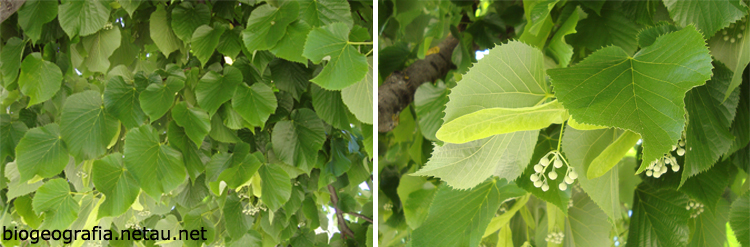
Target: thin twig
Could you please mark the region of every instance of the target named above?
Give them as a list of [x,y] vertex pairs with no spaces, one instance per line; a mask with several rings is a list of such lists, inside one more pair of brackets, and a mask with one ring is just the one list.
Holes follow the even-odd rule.
[[373,223],[373,220],[368,217],[361,214],[360,214],[353,212],[349,212],[345,213],[347,214],[358,217],[359,218],[363,219],[368,222]]
[[336,212],[338,223],[338,227],[343,236],[343,238],[354,238],[354,234],[351,229],[349,229],[343,216],[343,212],[341,211],[340,210],[338,205],[339,199],[336,190],[333,186],[334,185],[328,185],[328,189],[331,195],[330,194],[331,201],[334,206]]

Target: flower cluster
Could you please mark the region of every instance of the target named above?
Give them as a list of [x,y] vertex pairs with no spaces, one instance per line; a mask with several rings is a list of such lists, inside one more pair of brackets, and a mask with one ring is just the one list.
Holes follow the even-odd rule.
[[545,241],[548,242],[556,244],[561,244],[564,238],[564,234],[561,232],[553,232],[551,233],[547,233],[549,234],[545,237]]
[[693,218],[697,218],[704,210],[704,205],[702,204],[691,200],[686,207],[687,210],[691,211],[691,213],[690,217]]
[[[667,166],[671,166],[673,172],[677,172],[680,170],[680,166],[677,162],[676,158],[669,152],[662,157],[657,160],[651,162],[646,170],[646,175],[650,177],[658,178],[669,170]],[[672,151],[676,151],[676,155],[683,156],[685,153],[685,146],[686,144],[684,140],[680,140],[677,145],[672,145]]]
[[261,211],[266,211],[267,209],[268,208],[264,205],[259,203],[258,205],[253,205],[252,203],[248,203],[245,207],[242,212],[243,214],[252,216]]
[[392,211],[393,207],[393,203],[392,205],[389,201],[389,203],[385,203],[383,206],[383,209],[387,211]]
[[[562,156],[559,151],[555,150],[544,155],[538,164],[534,165],[534,169],[535,173],[530,176],[531,181],[533,182],[535,187],[540,188],[544,191],[549,190],[549,184],[548,180],[555,180],[559,177],[554,168],[561,168],[564,164],[567,168],[562,182],[557,185],[560,190],[566,190],[569,184],[572,184],[579,175],[574,170]],[[550,167],[554,167],[548,173],[547,171]],[[552,158],[548,158],[551,154]],[[550,165],[551,161],[553,165]]]
[[[742,19],[735,24],[730,24],[729,29],[735,29],[735,32],[739,32],[735,35],[733,35],[729,34],[727,30],[722,31],[723,39],[725,41],[727,41],[733,44],[733,43],[741,41],[743,35],[741,31],[745,31],[746,26]],[[734,28],[738,26],[738,29]]]

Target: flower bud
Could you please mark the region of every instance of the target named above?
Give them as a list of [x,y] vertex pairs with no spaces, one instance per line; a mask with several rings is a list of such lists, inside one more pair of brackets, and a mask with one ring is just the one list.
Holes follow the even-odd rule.
[[534,182],[534,186],[538,188],[542,186],[542,181],[538,180]]
[[574,171],[570,171],[568,175],[571,179],[575,179],[574,180],[578,178],[578,174]]
[[540,160],[540,164],[544,167],[547,167],[545,166],[549,165],[549,160],[546,156],[544,157]]
[[558,159],[555,159],[554,163],[554,167],[557,168],[558,168],[562,167],[563,163],[560,158],[556,158]]
[[558,177],[558,175],[554,170],[548,173],[548,175],[549,179],[554,180]]
[[544,185],[543,184],[541,188],[543,192],[544,190],[545,192],[549,190],[549,185],[545,184]]
[[559,185],[559,189],[564,191],[565,190],[567,189],[567,184],[565,183],[560,183]]
[[537,165],[534,166],[534,168],[535,172],[540,173],[538,172],[542,172],[543,168],[542,165],[537,164]]
[[531,181],[534,182],[538,181],[539,180],[539,176],[536,174],[532,174],[530,177]]
[[566,182],[564,183],[571,184],[575,181],[574,180],[567,176],[566,176],[564,180]]

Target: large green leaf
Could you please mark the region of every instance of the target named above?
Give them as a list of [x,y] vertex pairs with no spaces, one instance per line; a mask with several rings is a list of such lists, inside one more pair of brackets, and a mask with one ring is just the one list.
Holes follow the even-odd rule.
[[559,67],[567,67],[572,57],[574,51],[572,46],[566,43],[565,36],[571,34],[576,33],[576,27],[579,19],[579,15],[578,13],[582,11],[578,6],[560,27],[552,38],[548,47],[548,51],[556,58]]
[[652,186],[647,183],[643,183],[636,188],[632,216],[630,223],[627,240],[627,246],[651,247],[666,246],[685,246],[688,241],[690,231],[687,225],[689,213],[686,209],[688,202],[688,197],[681,193],[669,188],[657,188]]
[[12,120],[10,115],[2,113],[0,113],[0,161],[5,161],[7,157],[16,157],[16,146],[24,136],[28,129],[26,125],[22,122],[17,120]]
[[300,18],[314,27],[317,27],[337,22],[345,23],[351,28],[353,25],[353,21],[349,4],[345,1],[327,0],[304,0],[299,2]]
[[124,153],[124,160],[127,170],[131,172],[144,191],[153,198],[158,200],[162,193],[168,192],[174,189],[185,180],[186,173],[184,167],[181,153],[175,149],[160,142],[158,132],[150,125],[144,125],[138,128],[131,129],[127,135],[125,140]]
[[[712,68],[710,55],[700,34],[694,27],[688,27],[683,30],[667,34],[658,38],[654,44],[641,50],[633,57],[619,47],[608,47],[597,51],[575,66],[561,69],[552,69],[547,71],[553,81],[558,99],[576,120],[582,123],[616,127],[630,130],[641,135],[643,139],[644,152],[642,165],[638,172],[645,170],[649,163],[663,156],[680,138],[685,124],[683,99],[686,92],[693,87],[704,84],[710,77]],[[679,42],[681,46],[673,46]]]
[[60,126],[62,137],[66,144],[71,155],[81,160],[93,159],[104,155],[109,144],[116,136],[119,132],[120,125],[116,118],[106,113],[102,100],[102,95],[96,91],[89,90],[69,96],[63,106]]
[[3,87],[8,88],[13,84],[18,76],[25,47],[26,43],[17,37],[11,37],[5,44],[0,55],[0,73],[2,74],[2,78],[1,82]]
[[750,193],[746,192],[741,196],[739,197],[732,203],[729,218],[729,222],[732,230],[740,243],[744,246],[750,246]]
[[603,8],[600,15],[595,15],[589,14],[587,18],[579,22],[576,28],[577,33],[570,36],[571,43],[584,47],[589,50],[596,51],[606,46],[613,45],[618,46],[624,50],[628,55],[633,54],[637,47],[636,37],[640,26],[631,19],[626,17],[619,9],[611,8]]
[[45,219],[41,227],[44,229],[66,229],[78,218],[79,208],[78,202],[74,199],[70,193],[69,185],[67,181],[61,178],[57,178],[48,181],[37,190],[32,202],[33,209],[36,214],[44,213]]
[[175,94],[184,87],[184,82],[182,79],[172,76],[167,78],[165,85],[159,82],[151,84],[139,95],[139,99],[141,107],[145,113],[150,117],[150,122],[154,122],[163,116],[171,107],[175,98]]
[[261,160],[263,157],[261,153],[250,154],[240,155],[236,154],[233,156],[232,163],[230,167],[222,171],[217,180],[218,181],[224,181],[227,185],[227,187],[234,189],[241,186],[253,177],[262,165],[262,161]]
[[253,10],[248,20],[246,28],[242,33],[244,44],[248,51],[267,50],[275,46],[285,35],[285,31],[290,24],[297,19],[299,12],[299,4],[295,1],[284,2],[278,9],[267,4],[259,7]]
[[176,122],[173,121],[169,123],[167,134],[170,146],[171,146],[181,151],[186,168],[191,180],[195,181],[205,169],[204,164],[209,158],[204,153],[199,151],[199,147],[193,143],[187,135],[182,127],[178,126]]
[[212,71],[210,71],[202,77],[196,86],[195,91],[198,104],[209,113],[210,117],[214,115],[221,105],[232,98],[235,92],[236,86],[243,82],[243,76],[239,69],[230,66],[224,67],[223,75]]
[[118,26],[110,29],[104,29],[92,35],[82,38],[82,44],[88,55],[84,60],[82,64],[84,66],[90,71],[95,72],[107,73],[109,71],[110,63],[109,58],[113,53],[121,44],[121,35]]
[[706,2],[702,1],[692,1],[664,0],[664,4],[667,8],[672,19],[678,24],[684,27],[690,25],[694,25],[703,33],[706,38],[710,38],[719,30],[747,15],[728,0],[711,0]]
[[118,2],[123,8],[131,17],[132,19],[133,14],[138,8],[141,4],[144,1],[142,0],[118,0]]
[[368,65],[369,67],[368,72],[362,80],[356,83],[342,89],[341,92],[341,96],[343,101],[346,105],[351,113],[355,115],[359,121],[369,124],[373,124],[373,82],[373,57],[368,57]]
[[242,203],[238,197],[234,196],[228,196],[226,201],[222,209],[224,220],[225,218],[225,225],[229,236],[234,239],[238,239],[247,233],[250,228],[253,224],[252,218],[247,217],[243,212],[244,207]]
[[191,38],[193,53],[200,61],[202,66],[205,66],[206,63],[213,54],[219,43],[221,37],[225,30],[224,26],[219,26],[215,29],[207,25],[202,25],[196,29]]
[[638,41],[638,45],[642,48],[648,47],[654,43],[659,36],[672,32],[680,30],[680,28],[674,25],[667,23],[662,22],[655,26],[648,27],[643,29],[638,33],[637,37]]
[[54,96],[59,91],[63,77],[61,71],[57,65],[51,62],[43,60],[41,53],[32,53],[25,57],[21,66],[21,71],[18,77],[18,83],[21,93],[30,97],[28,105],[31,106],[46,101]]
[[56,1],[34,0],[29,0],[24,3],[18,11],[18,23],[24,31],[24,34],[30,37],[32,41],[36,42],[40,39],[42,31],[42,27],[47,23],[53,20],[57,16],[58,10],[58,6]]
[[218,45],[215,49],[222,54],[233,58],[237,57],[237,56],[242,49],[243,43],[241,37],[241,33],[244,29],[241,27],[235,27],[232,29],[228,30],[223,33],[221,37]]
[[200,26],[209,24],[211,16],[211,12],[207,4],[193,4],[190,2],[183,2],[171,10],[171,27],[177,37],[186,42],[190,42],[195,32]]
[[611,225],[606,214],[584,193],[577,193],[570,199],[574,202],[568,212],[568,220],[570,227],[571,237],[576,247],[587,247],[608,246],[612,246],[612,240],[609,236],[611,229]]
[[[740,99],[737,107],[736,114],[730,129],[735,137],[735,139],[725,156],[728,156],[736,152],[746,146],[750,143],[750,83],[744,83],[739,87],[740,95]],[[750,82],[750,77],[746,79]]]
[[109,80],[104,91],[104,95],[103,99],[105,108],[108,114],[112,115],[119,119],[127,129],[137,127],[144,123],[146,119],[146,115],[142,109],[139,100],[139,96],[141,92],[134,83],[128,83],[120,76],[115,76]]
[[730,209],[729,204],[725,200],[721,200],[718,206],[718,210],[714,212],[703,212],[694,219],[695,228],[688,246],[693,247],[723,246],[727,237],[726,228],[729,217],[729,213]]
[[305,44],[303,55],[315,63],[321,63],[324,58],[329,57],[328,62],[324,68],[316,77],[311,80],[326,89],[333,90],[339,90],[356,83],[364,78],[368,70],[368,62],[365,56],[358,51],[357,46],[349,43],[349,37],[350,28],[343,23],[334,23],[329,25],[316,28],[311,31]]
[[168,22],[167,13],[164,9],[163,5],[157,3],[157,8],[151,15],[149,21],[149,30],[151,38],[154,42],[159,50],[166,56],[183,46],[182,42],[174,33]]
[[108,3],[101,1],[89,1],[67,0],[60,5],[59,4],[58,17],[60,25],[65,32],[70,38],[77,36],[86,36],[95,33],[104,27],[107,23],[110,13],[110,6]]
[[21,176],[21,183],[37,175],[44,178],[50,178],[60,173],[68,163],[69,159],[68,151],[59,132],[59,128],[57,123],[52,123],[47,125],[29,130],[21,140],[16,148],[17,156],[16,162]]
[[[265,164],[258,171],[261,178],[262,196],[261,198],[264,204],[267,205],[269,210],[275,211],[285,204],[290,199],[292,190],[292,186],[290,178],[286,171],[280,166],[272,164]],[[286,213],[292,213],[291,211]]]
[[194,144],[199,148],[211,129],[211,125],[209,117],[207,113],[201,109],[197,108],[189,108],[185,102],[179,102],[172,108],[172,117],[177,125],[184,128],[185,133]]
[[524,0],[524,10],[526,19],[528,23],[528,27],[523,30],[529,32],[534,35],[538,35],[546,19],[550,16],[550,12],[559,0]]
[[588,178],[593,179],[604,175],[610,170],[634,147],[641,137],[637,134],[630,131],[625,131],[599,154],[594,160],[590,162],[591,166],[588,166],[586,173]]
[[539,130],[516,132],[498,135],[462,144],[447,144],[435,148],[430,159],[424,167],[418,171],[414,175],[439,177],[450,186],[457,189],[469,189],[481,183],[493,175],[510,180],[514,180],[521,175],[533,153]]
[[13,203],[17,213],[21,216],[24,222],[25,223],[32,228],[38,229],[44,218],[39,216],[33,211],[32,200],[30,196],[25,196],[14,199]]
[[311,86],[312,101],[316,114],[323,120],[335,128],[340,129],[350,129],[347,108],[342,100],[341,91],[330,91],[322,88],[316,85]]
[[305,108],[301,108],[292,112],[290,120],[286,120],[276,123],[271,138],[274,152],[279,159],[285,163],[299,168],[308,173],[317,162],[318,152],[322,147],[326,139],[325,130],[322,122],[313,111]]
[[266,121],[272,113],[274,113],[277,107],[277,100],[272,90],[268,85],[261,83],[256,83],[249,87],[244,84],[240,84],[236,89],[232,101],[232,105],[234,109],[242,118],[253,126],[258,126],[263,127]]
[[312,72],[304,65],[299,63],[291,62],[281,59],[275,59],[270,63],[271,79],[279,90],[289,92],[294,99],[300,100],[301,95],[307,90]]
[[105,200],[99,208],[97,218],[109,216],[116,217],[126,212],[131,206],[138,196],[140,190],[139,186],[131,172],[127,170],[123,163],[122,153],[116,152],[94,162],[92,173],[93,182],[97,189],[105,195]]
[[527,193],[513,184],[509,184],[504,180],[489,180],[469,190],[457,190],[445,185],[440,186],[437,191],[426,220],[421,226],[412,232],[412,246],[478,246],[485,229],[503,201],[526,194]]
[[532,107],[512,108],[490,108],[481,110],[461,116],[443,124],[436,134],[437,138],[445,142],[452,143],[464,143],[475,140],[486,138],[494,135],[510,133],[518,131],[536,130],[548,127],[551,124],[560,124],[569,118],[567,112],[559,102],[554,101],[552,102]]
[[284,36],[270,51],[280,58],[304,64],[307,64],[307,59],[302,56],[304,48],[304,45],[311,28],[307,23],[300,21],[295,21],[286,28],[286,32]]
[[730,127],[735,116],[735,112],[739,101],[739,90],[735,90],[728,99],[724,101],[724,93],[729,85],[733,73],[722,64],[718,64],[713,71],[713,77],[705,85],[694,88],[687,93],[685,98],[688,120],[685,142],[685,158],[680,186],[689,178],[707,170],[713,166],[721,156],[728,151],[735,138],[730,131]]
[[434,85],[425,83],[420,86],[415,93],[414,100],[417,117],[419,123],[420,131],[426,139],[433,141],[438,141],[435,134],[443,123],[445,105],[448,101],[448,91],[445,84],[441,81]]
[[734,72],[730,85],[725,92],[725,98],[729,98],[730,94],[743,82],[742,72],[750,62],[750,39],[746,37],[750,36],[750,28],[748,28],[747,17],[733,25],[724,29],[718,34],[714,36],[708,42],[712,56],[717,60],[725,64],[728,68]]

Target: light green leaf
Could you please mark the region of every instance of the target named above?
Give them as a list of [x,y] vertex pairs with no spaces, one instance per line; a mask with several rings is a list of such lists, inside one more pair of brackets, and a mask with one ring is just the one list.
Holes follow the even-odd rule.
[[623,49],[627,55],[633,54],[637,48],[637,37],[639,25],[629,18],[619,9],[603,8],[600,15],[593,15],[589,14],[587,18],[579,22],[576,28],[577,32],[568,39],[572,43],[584,47],[588,50],[595,51],[599,50],[603,47],[613,45],[617,46]]
[[261,179],[262,194],[261,198],[263,203],[267,205],[269,210],[276,211],[290,199],[292,187],[291,181],[289,175],[279,166],[271,164],[267,164],[260,167],[259,172]]
[[144,0],[118,0],[117,2],[123,7],[132,19],[132,17],[134,12],[136,11],[143,1]]
[[209,113],[209,116],[213,116],[215,113],[223,103],[231,99],[235,93],[236,86],[243,82],[243,76],[239,69],[229,66],[224,68],[223,75],[210,71],[202,77],[196,86],[195,91],[198,104]]
[[163,116],[171,107],[175,98],[175,94],[184,87],[184,81],[174,76],[168,77],[165,85],[161,83],[155,83],[151,84],[140,94],[139,99],[141,107],[145,113],[150,117],[150,122],[154,122]]
[[742,196],[738,197],[732,204],[729,216],[729,222],[731,229],[734,233],[740,243],[744,246],[750,245],[750,193],[746,192]]
[[214,223],[205,217],[203,217],[201,211],[192,211],[183,217],[184,229],[190,232],[194,231],[198,231],[205,230],[201,233],[204,234],[205,239],[198,239],[193,241],[189,240],[184,242],[187,246],[192,247],[201,247],[203,243],[209,244],[213,242],[215,235],[215,228]]
[[[568,68],[548,70],[556,91],[556,96],[574,118],[582,123],[616,127],[630,130],[641,135],[643,139],[644,152],[642,165],[638,172],[643,172],[650,162],[663,156],[681,136],[685,124],[683,99],[686,92],[693,87],[704,84],[711,76],[711,60],[700,33],[693,27],[688,27],[683,30],[667,34],[658,38],[654,44],[641,50],[633,58],[620,47],[608,47],[597,51],[575,66]],[[603,95],[615,95],[612,97],[596,97]],[[674,47],[674,43],[684,44]]]
[[18,11],[18,23],[23,30],[25,35],[29,36],[33,42],[37,42],[40,39],[42,31],[42,27],[47,23],[55,19],[58,13],[58,6],[56,1],[34,0],[29,0],[24,3]]
[[33,212],[32,200],[30,196],[23,196],[15,199],[13,203],[16,211],[22,218],[24,222],[30,227],[34,229],[38,229],[44,218],[39,216]]
[[188,108],[186,102],[179,102],[172,108],[172,117],[177,124],[185,129],[185,133],[193,142],[199,148],[211,129],[211,125],[208,114],[200,108]]
[[534,35],[538,35],[542,27],[545,20],[550,16],[550,12],[559,0],[525,0],[523,1],[525,15],[527,22],[528,28],[525,28],[524,31],[529,32]]
[[731,93],[742,83],[742,72],[750,62],[750,42],[748,36],[750,36],[750,28],[748,25],[747,18],[729,26],[713,37],[708,42],[712,56],[717,60],[725,64],[728,68],[734,72],[730,85],[725,92],[725,99],[729,97]]
[[633,148],[641,137],[637,134],[630,131],[625,131],[599,154],[594,160],[589,163],[594,165],[588,166],[587,172],[587,178],[592,179],[597,178],[604,175],[614,167],[628,152],[632,148]]
[[[568,221],[570,226],[571,236],[576,247],[587,247],[612,246],[612,240],[609,236],[611,229],[611,225],[606,214],[584,193],[577,193],[571,198],[573,205],[568,212]],[[619,205],[614,205],[618,207]]]
[[342,100],[341,91],[330,91],[322,88],[316,85],[312,85],[311,88],[312,101],[316,114],[323,120],[335,128],[340,129],[350,129],[347,109]]
[[578,130],[589,130],[606,129],[607,127],[595,125],[579,123],[571,116],[568,121],[567,124],[571,127]]
[[[175,233],[179,233],[182,227],[175,216],[170,214],[163,218],[157,221],[155,225],[153,230],[166,233],[166,232]],[[165,247],[178,247],[183,246],[183,241],[178,238],[168,239],[155,242],[157,245]]]
[[727,0],[711,0],[710,3],[698,1],[663,0],[664,4],[667,8],[671,17],[675,22],[683,27],[693,24],[703,33],[706,38],[710,38],[719,30],[738,20],[747,14],[736,7]]
[[38,189],[33,199],[32,204],[35,213],[38,214],[44,213],[45,219],[41,228],[48,229],[65,229],[71,225],[78,217],[79,208],[78,204],[71,195],[68,182],[61,178],[57,178],[48,181]]
[[493,175],[510,180],[514,180],[521,175],[533,153],[539,130],[516,132],[498,135],[462,144],[447,144],[435,148],[428,163],[413,175],[439,177],[450,186],[456,189],[469,189],[481,183]]
[[272,113],[274,113],[277,107],[277,100],[271,88],[265,84],[261,83],[256,83],[249,87],[244,84],[240,84],[236,89],[232,101],[232,105],[233,107],[241,117],[253,126],[258,126],[263,127],[266,121]]
[[25,181],[22,182],[20,179],[21,176],[18,170],[15,162],[10,162],[5,165],[5,169],[4,174],[8,181],[7,185],[8,189],[7,196],[8,200],[34,192],[44,183],[41,181],[37,181],[33,183],[28,183]]
[[234,189],[239,187],[251,179],[263,164],[261,160],[258,156],[262,157],[262,153],[257,153],[253,154],[249,154],[242,156],[237,155],[233,156],[232,162],[232,166],[222,171],[217,180],[218,181],[224,181],[227,185],[227,187]]
[[464,143],[475,140],[486,138],[495,135],[510,133],[520,131],[536,130],[548,127],[551,124],[558,124],[562,123],[569,118],[567,112],[559,102],[554,101],[552,102],[532,107],[512,108],[490,108],[481,110],[461,116],[446,123],[437,131],[436,137],[444,142],[453,143]]
[[196,29],[191,38],[193,53],[200,61],[202,66],[206,66],[206,63],[213,54],[219,43],[220,38],[225,30],[222,26],[215,29],[207,25],[202,25]]
[[17,37],[11,37],[5,44],[0,55],[0,71],[2,75],[2,87],[9,88],[13,84],[18,76],[25,47],[26,43]]
[[248,51],[267,50],[273,47],[284,37],[287,26],[297,19],[299,12],[299,4],[295,1],[284,2],[278,9],[267,4],[254,9],[251,13],[245,29],[242,33],[244,44]]
[[435,194],[436,190],[435,186],[431,184],[428,185],[427,179],[423,177],[413,176],[401,176],[397,189],[397,193],[402,203],[405,221],[410,228],[415,229],[417,228],[426,220],[429,208]]
[[182,2],[171,11],[171,27],[177,37],[186,42],[190,42],[197,28],[203,25],[208,25],[211,17],[211,12],[207,4],[193,4],[190,2]]
[[82,160],[94,159],[105,154],[107,147],[113,139],[119,133],[120,127],[119,121],[112,116],[106,113],[102,101],[102,95],[96,91],[89,90],[69,96],[63,106],[60,126],[62,137],[69,150],[70,154]]
[[109,58],[113,53],[121,44],[121,35],[118,26],[111,29],[104,29],[92,35],[82,38],[82,44],[88,55],[81,64],[86,67],[89,71],[105,73],[109,70],[110,64]]
[[346,105],[351,113],[355,115],[359,121],[369,124],[373,124],[373,88],[373,58],[368,56],[368,65],[369,67],[368,72],[362,80],[356,83],[342,89],[341,92],[341,96],[343,101]]
[[16,148],[17,156],[16,162],[21,176],[21,182],[25,182],[37,175],[43,178],[50,178],[60,173],[68,163],[69,159],[68,151],[59,132],[59,128],[57,123],[52,123],[47,125],[29,130],[21,140]]
[[627,246],[651,247],[666,246],[684,246],[687,244],[690,232],[687,223],[689,216],[689,212],[684,208],[687,206],[689,198],[683,194],[672,189],[666,188],[656,188],[646,183],[642,183],[636,189],[635,193],[632,217],[630,223],[627,239]]
[[159,139],[159,135],[151,125],[144,125],[138,128],[131,129],[125,138],[124,153],[124,160],[127,170],[132,173],[144,191],[153,198],[158,200],[162,194],[170,191],[174,189],[185,180],[186,175],[181,153],[173,148],[163,144]]
[[563,68],[568,66],[572,57],[573,53],[573,47],[566,43],[565,36],[571,34],[576,33],[576,26],[580,17],[578,13],[583,11],[579,8],[581,7],[576,7],[568,18],[558,29],[552,39],[547,49],[556,59],[558,63],[558,66]]
[[311,80],[325,89],[334,90],[339,90],[358,82],[362,80],[368,71],[368,63],[366,57],[358,51],[358,47],[349,43],[348,38],[350,29],[343,23],[334,23],[329,25],[316,28],[311,31],[305,44],[303,55],[308,58],[313,62],[317,64],[321,63],[324,58],[329,58],[327,65],[324,68],[316,77]]
[[126,169],[123,162],[121,153],[117,152],[104,157],[100,160],[94,161],[92,172],[92,178],[97,190],[101,192],[106,196],[104,201],[99,208],[97,219],[108,216],[116,217],[123,214],[128,210],[139,195],[140,189],[136,181],[131,172]]
[[435,134],[443,123],[444,112],[448,98],[449,89],[448,91],[444,82],[438,81],[437,85],[425,83],[420,86],[417,90],[414,97],[415,108],[420,130],[425,138],[432,141],[439,141],[435,135]]
[[139,98],[140,92],[134,84],[128,84],[120,75],[110,78],[104,91],[104,105],[107,113],[112,115],[119,119],[127,129],[137,127],[144,123],[147,118],[140,105]]
[[337,22],[345,23],[350,29],[353,25],[353,21],[349,4],[345,1],[327,0],[304,0],[299,2],[300,4],[299,8],[301,19],[314,27],[318,27]]
[[57,65],[48,61],[44,61],[40,53],[32,53],[25,57],[21,66],[21,71],[18,77],[18,83],[21,93],[30,97],[28,106],[39,104],[50,99],[59,91],[63,77],[61,71]]
[[325,130],[322,122],[313,111],[305,108],[301,108],[292,112],[290,119],[278,122],[274,127],[271,138],[274,153],[277,155],[278,159],[289,165],[292,165],[308,172],[314,167],[317,161],[318,153],[326,139]]
[[412,246],[478,246],[485,229],[502,202],[508,199],[523,195],[527,193],[513,184],[509,184],[504,180],[497,181],[489,180],[470,190],[457,190],[445,185],[439,187],[429,211],[426,221],[412,233]]
[[178,49],[183,45],[181,40],[175,35],[172,29],[169,24],[167,17],[167,13],[161,4],[157,4],[157,8],[151,15],[149,21],[149,29],[151,38],[159,49],[164,55],[166,57],[168,57],[170,53]]
[[304,48],[304,45],[311,28],[306,22],[299,21],[295,21],[286,28],[286,32],[284,36],[270,51],[280,58],[304,64],[307,64],[307,59],[302,56]]
[[718,207],[719,210],[715,211],[715,213],[709,212],[704,212],[694,218],[695,224],[695,229],[688,247],[723,246],[727,238],[726,228],[729,217],[730,205],[724,200],[720,200]]
[[104,27],[107,23],[110,13],[110,7],[108,3],[101,1],[88,1],[66,0],[59,6],[58,17],[60,25],[67,35],[71,38],[77,36],[87,36],[95,33]]
[[491,235],[506,226],[509,226],[509,222],[521,208],[524,208],[530,197],[530,194],[517,198],[510,209],[507,210],[503,213],[497,216],[493,217],[485,231],[483,237],[484,238]]

